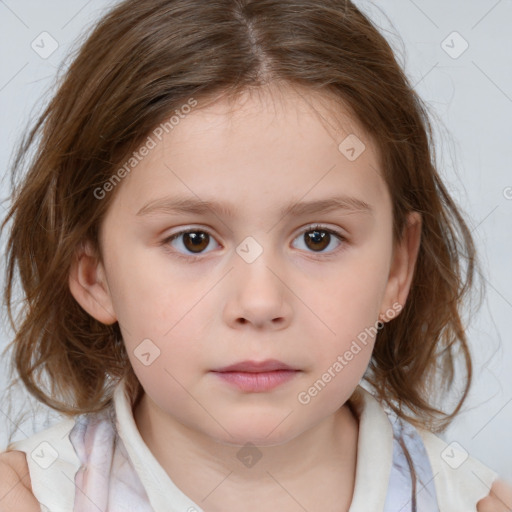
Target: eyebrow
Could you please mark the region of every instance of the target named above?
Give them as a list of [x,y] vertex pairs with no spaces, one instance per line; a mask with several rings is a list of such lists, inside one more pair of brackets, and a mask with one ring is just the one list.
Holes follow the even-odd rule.
[[[200,200],[188,197],[165,197],[153,200],[147,203],[137,212],[136,216],[142,216],[154,214],[196,214],[201,215],[211,212],[228,217],[234,217],[238,215],[238,210],[230,205],[211,200]],[[297,216],[318,213],[324,213],[339,210],[345,211],[349,213],[358,213],[374,215],[374,210],[372,206],[363,200],[356,197],[348,196],[336,196],[323,199],[304,202],[293,202],[283,207],[280,211],[280,216],[293,215]]]

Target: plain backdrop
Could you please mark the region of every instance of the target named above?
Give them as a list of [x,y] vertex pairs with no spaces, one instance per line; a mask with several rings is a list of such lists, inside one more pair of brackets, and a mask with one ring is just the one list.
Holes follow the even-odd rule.
[[[468,333],[475,364],[475,381],[463,411],[441,437],[448,442],[456,441],[471,454],[512,483],[512,343],[510,329],[512,310],[512,273],[510,269],[512,242],[512,129],[512,33],[512,0],[388,0],[371,3],[361,0],[355,3],[369,14],[396,51],[399,59],[416,90],[429,106],[433,118],[441,174],[450,192],[465,214],[474,236],[483,266],[483,278],[487,285],[487,296],[478,314],[472,317]],[[34,0],[0,0],[0,37],[1,57],[0,80],[0,168],[3,181],[1,192],[2,199],[9,198],[8,167],[13,149],[23,132],[29,119],[39,112],[48,99],[44,94],[54,79],[57,69],[77,37],[85,33],[113,2],[104,0],[55,0],[42,2]],[[5,360],[0,365],[0,450],[6,447],[6,432],[14,419],[7,413],[5,390]],[[16,432],[15,439],[25,437],[53,420],[37,416],[34,421]],[[11,333],[3,315],[0,349],[11,339]],[[4,268],[4,252],[2,248],[1,272]],[[3,219],[7,202],[0,210]],[[17,400],[29,401],[22,394]]]

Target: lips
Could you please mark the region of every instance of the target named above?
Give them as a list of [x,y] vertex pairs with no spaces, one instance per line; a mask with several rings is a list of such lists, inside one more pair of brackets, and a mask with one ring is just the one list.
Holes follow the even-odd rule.
[[248,393],[261,393],[268,392],[292,379],[301,372],[280,361],[276,360],[266,360],[261,362],[253,361],[244,361],[218,369],[213,371],[222,381],[232,387],[236,388],[240,391]]
[[256,361],[244,361],[215,370],[217,372],[239,372],[256,373],[269,372],[281,370],[297,370],[280,361],[272,359],[263,361],[258,362]]

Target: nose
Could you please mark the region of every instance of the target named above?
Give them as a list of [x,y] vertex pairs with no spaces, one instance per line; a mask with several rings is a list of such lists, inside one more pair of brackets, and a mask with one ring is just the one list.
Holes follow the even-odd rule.
[[230,273],[228,297],[224,312],[226,322],[233,327],[239,328],[243,326],[261,329],[283,329],[290,323],[292,315],[292,309],[290,301],[291,287],[282,265],[270,250],[262,250],[255,258],[245,258],[243,252],[234,256],[234,269]]

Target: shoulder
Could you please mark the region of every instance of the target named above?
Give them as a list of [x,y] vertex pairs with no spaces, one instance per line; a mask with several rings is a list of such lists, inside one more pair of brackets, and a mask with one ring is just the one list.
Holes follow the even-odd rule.
[[4,472],[9,471],[21,477],[27,475],[28,469],[25,452],[12,450],[1,453],[0,454],[0,466]]
[[5,455],[10,463],[14,463],[13,470],[21,472],[17,477],[24,477],[28,483],[34,496],[40,504],[55,512],[67,510],[72,510],[74,497],[74,476],[80,465],[78,458],[69,439],[69,435],[75,424],[75,420],[70,418],[60,421],[56,424],[25,439],[10,444]]
[[69,433],[75,425],[75,419],[68,418],[59,421],[52,426],[36,433],[29,437],[12,443],[7,448],[7,453],[13,451],[26,452],[29,470],[34,462],[41,467],[46,465],[46,469],[62,456],[61,455],[65,457],[69,453],[68,448],[71,447],[68,437]]
[[512,487],[502,480],[500,479],[494,482],[490,491],[489,495],[484,498],[477,503],[477,512],[509,512],[512,508]]
[[[441,510],[485,512],[499,512],[503,509],[484,508],[480,506],[488,507],[489,501],[495,500],[492,490],[497,489],[502,492],[502,486],[499,482],[497,473],[469,454],[467,450],[459,443],[455,441],[448,443],[428,430],[417,428],[426,450],[432,469],[437,496]],[[503,511],[509,511],[506,507]]]
[[25,453],[18,451],[9,451],[0,454],[0,512],[9,512],[15,508],[27,512],[38,512],[40,509],[39,505],[32,492],[30,478]]

